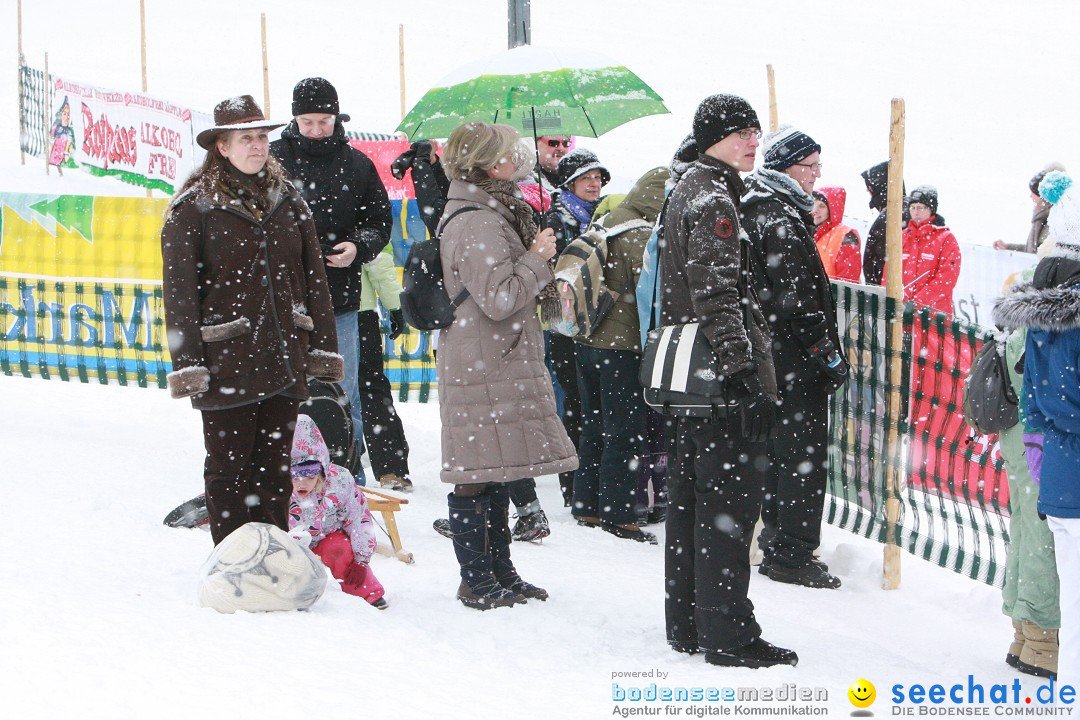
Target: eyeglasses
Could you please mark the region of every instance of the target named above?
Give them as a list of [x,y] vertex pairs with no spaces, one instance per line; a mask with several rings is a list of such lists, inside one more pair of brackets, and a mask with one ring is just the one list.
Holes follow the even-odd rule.
[[735,131],[741,140],[745,141],[749,140],[753,137],[760,139],[762,136],[762,132],[760,129],[752,128],[748,128]]
[[814,172],[820,172],[823,167],[823,163],[817,162],[819,163],[806,164],[808,163],[794,163],[801,167],[805,167],[810,169]]
[[554,148],[561,146],[564,148],[570,148],[572,141],[571,139],[566,139],[562,140],[558,139],[546,139],[545,142],[549,147]]

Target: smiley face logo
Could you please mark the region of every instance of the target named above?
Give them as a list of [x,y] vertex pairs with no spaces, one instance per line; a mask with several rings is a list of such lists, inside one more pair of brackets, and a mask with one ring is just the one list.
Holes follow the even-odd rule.
[[873,684],[864,679],[859,679],[848,688],[848,696],[851,703],[858,708],[867,708],[872,704],[876,698],[876,690]]

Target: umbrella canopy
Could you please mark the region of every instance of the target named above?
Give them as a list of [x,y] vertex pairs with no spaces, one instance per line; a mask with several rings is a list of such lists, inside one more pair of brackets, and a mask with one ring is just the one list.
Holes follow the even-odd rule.
[[641,117],[669,112],[659,95],[627,68],[600,54],[576,49],[522,46],[466,65],[448,75],[424,95],[397,127],[412,139],[447,137],[459,124],[472,121],[508,124],[528,136],[577,135],[596,137],[622,124]]

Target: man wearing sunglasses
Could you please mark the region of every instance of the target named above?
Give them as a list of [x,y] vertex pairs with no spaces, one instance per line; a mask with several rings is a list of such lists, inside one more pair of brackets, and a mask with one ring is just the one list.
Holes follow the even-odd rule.
[[830,284],[816,247],[812,217],[814,184],[821,174],[821,147],[808,135],[790,126],[783,126],[765,138],[764,165],[748,177],[741,207],[743,225],[750,242],[754,283],[772,334],[772,351],[781,400],[777,413],[778,429],[768,441],[769,468],[762,505],[763,528],[758,541],[765,557],[759,571],[776,581],[816,588],[838,588],[841,583],[813,553],[819,542],[827,475],[828,397],[847,380],[848,365],[841,354]]
[[547,192],[554,193],[558,187],[558,171],[559,161],[570,152],[573,142],[573,138],[569,136],[543,136],[538,139],[537,144],[538,165],[541,171],[542,185]]

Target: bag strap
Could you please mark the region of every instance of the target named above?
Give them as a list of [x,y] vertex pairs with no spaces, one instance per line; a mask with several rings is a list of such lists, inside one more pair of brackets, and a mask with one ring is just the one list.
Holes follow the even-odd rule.
[[652,296],[649,301],[650,305],[649,313],[651,330],[660,325],[659,299],[661,295],[661,280],[662,276],[661,269],[662,252],[664,245],[664,233],[665,221],[670,199],[672,192],[667,192],[654,228],[657,240],[656,247],[655,272]]
[[[441,239],[441,235],[450,221],[459,215],[469,212],[482,209],[480,206],[472,205],[466,205],[455,210],[448,216],[441,220],[436,232],[436,237]],[[469,297],[470,293],[468,289],[463,287],[461,291],[451,300],[451,307],[455,310]]]
[[436,231],[436,236],[440,236],[449,222],[454,218],[464,213],[481,209],[481,206],[471,205],[467,205],[459,208],[441,220]]
[[739,284],[742,285],[743,294],[746,300],[743,304],[743,312],[744,328],[746,332],[748,343],[750,340],[750,335],[752,324],[751,299],[757,305],[756,292],[752,292],[752,285],[750,281],[751,273],[751,267],[749,254],[745,246],[746,242],[740,240],[740,265],[741,271]]

